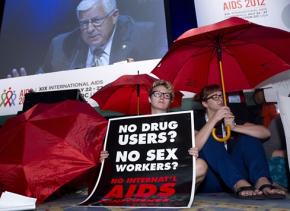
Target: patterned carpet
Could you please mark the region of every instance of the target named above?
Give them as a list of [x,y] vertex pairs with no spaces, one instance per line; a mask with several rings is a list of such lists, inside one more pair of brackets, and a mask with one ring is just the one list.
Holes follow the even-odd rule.
[[84,194],[79,192],[74,194],[66,195],[49,201],[36,207],[38,211],[57,211],[61,210],[70,211],[89,211],[93,210],[110,211],[132,211],[153,210],[159,211],[170,210],[179,211],[183,210],[202,211],[259,211],[283,211],[290,210],[290,195],[288,194],[286,199],[282,200],[243,200],[235,198],[230,194],[225,193],[207,194],[198,194],[195,196],[194,203],[192,208],[186,209],[150,208],[151,209],[141,208],[134,208],[100,207],[90,207],[78,206],[76,205],[87,197]]

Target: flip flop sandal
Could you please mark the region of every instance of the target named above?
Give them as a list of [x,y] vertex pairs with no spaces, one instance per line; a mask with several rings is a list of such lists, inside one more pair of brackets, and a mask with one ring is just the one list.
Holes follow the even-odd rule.
[[265,184],[263,185],[258,189],[264,193],[263,195],[267,198],[270,199],[283,199],[287,196],[285,194],[277,193],[270,193],[264,192],[265,190],[265,188],[269,188],[271,190],[275,189],[279,190],[283,190],[282,189],[278,187],[273,185],[274,184]]
[[256,200],[261,200],[265,199],[265,196],[263,195],[242,195],[241,193],[244,191],[253,191],[253,192],[257,189],[252,186],[243,186],[239,188],[235,191],[234,192],[235,197],[241,199]]

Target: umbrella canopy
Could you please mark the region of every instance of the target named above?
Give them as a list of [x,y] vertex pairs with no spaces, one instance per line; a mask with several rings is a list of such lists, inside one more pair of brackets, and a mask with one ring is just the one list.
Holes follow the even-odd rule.
[[72,100],[69,100],[58,103],[50,104],[38,104],[20,115],[9,119],[0,130],[0,183],[5,190],[37,198],[38,203],[44,200],[61,187],[81,176],[85,176],[88,171],[97,166],[99,162],[99,154],[101,150],[107,124],[107,120],[98,114],[91,106],[86,103]]
[[220,69],[223,73],[224,83],[226,91],[236,91],[253,88],[261,82],[270,77],[283,71],[290,69],[290,33],[282,30],[259,25],[250,22],[240,18],[234,17],[211,25],[189,30],[183,34],[175,41],[170,49],[157,66],[153,69],[152,73],[160,78],[171,81],[176,88],[180,90],[189,91],[197,93],[205,86],[211,84],[222,84]]
[[[137,75],[124,75],[120,77],[114,81],[108,84],[96,92],[91,98],[95,100],[99,105],[102,110],[107,110],[119,112],[125,114],[131,115],[138,114],[148,114],[151,112],[150,108],[150,104],[148,100],[148,93],[154,81],[158,80],[146,74],[139,74]],[[174,100],[171,105],[172,108],[180,106],[182,102],[183,93],[176,91]]]

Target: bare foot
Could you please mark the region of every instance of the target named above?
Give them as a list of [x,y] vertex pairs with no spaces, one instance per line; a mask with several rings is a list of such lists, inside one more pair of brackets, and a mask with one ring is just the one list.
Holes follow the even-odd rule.
[[262,177],[260,178],[259,178],[256,184],[256,188],[262,191],[264,195],[268,197],[269,198],[276,199],[280,199],[285,198],[286,194],[286,192],[282,189],[277,186],[273,185],[266,177]]
[[242,190],[240,193],[239,194],[240,196],[245,197],[262,196],[263,194],[263,192],[258,190],[259,189],[255,189],[255,188],[243,190],[241,189],[241,188],[246,187],[252,187],[250,183],[245,180],[239,180],[234,186],[234,191],[237,192],[238,190]]

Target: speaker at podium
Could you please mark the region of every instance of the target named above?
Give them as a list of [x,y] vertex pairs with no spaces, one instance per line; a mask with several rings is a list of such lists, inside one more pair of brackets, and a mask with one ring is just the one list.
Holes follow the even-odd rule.
[[59,102],[70,99],[73,100],[78,100],[84,102],[85,102],[84,98],[83,98],[79,89],[71,89],[69,90],[60,90],[56,91],[40,92],[32,92],[25,94],[25,100],[24,100],[22,112],[24,112],[28,110],[32,107],[38,103],[54,103]]

